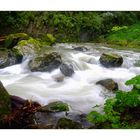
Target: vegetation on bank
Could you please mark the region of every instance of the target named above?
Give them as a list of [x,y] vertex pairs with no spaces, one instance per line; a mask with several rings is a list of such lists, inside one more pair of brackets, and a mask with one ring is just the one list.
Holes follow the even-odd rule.
[[1,26],[0,24],[1,35],[5,35],[13,33],[22,32],[24,32],[34,37],[38,37],[42,35],[43,34],[49,33],[53,34],[56,38],[58,43],[59,42],[91,42],[100,41],[110,32],[112,28],[117,26],[121,27],[124,26],[128,26],[134,24],[140,20],[140,16],[139,12],[119,12],[121,11],[113,12],[106,11],[98,12],[94,11],[90,12],[91,11],[86,12],[82,11],[71,11],[67,12],[63,11],[56,12],[56,11],[51,12],[45,11],[46,12],[41,11],[15,12],[17,11],[13,12],[8,11],[10,12],[0,12],[0,20]]
[[137,76],[125,82],[126,85],[131,85],[133,86],[132,90],[127,92],[123,91],[116,91],[116,97],[111,99],[106,100],[106,102],[104,108],[104,112],[105,113],[101,114],[95,111],[90,112],[87,117],[88,121],[92,122],[95,125],[91,128],[124,128],[132,128],[139,129],[140,127],[140,75]]
[[108,34],[107,35],[106,39],[104,39],[108,42],[106,43],[120,45],[121,47],[132,48],[139,48],[140,42],[140,22],[137,23],[129,26],[117,26],[113,27],[110,33]]

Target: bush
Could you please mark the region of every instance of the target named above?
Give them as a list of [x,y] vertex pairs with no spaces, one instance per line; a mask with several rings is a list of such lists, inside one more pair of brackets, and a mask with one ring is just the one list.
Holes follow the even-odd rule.
[[123,91],[117,91],[116,93],[116,97],[112,99],[108,99],[105,104],[104,109],[104,114],[101,114],[95,111],[93,111],[89,113],[87,118],[88,120],[89,121],[95,124],[94,128],[140,128],[140,75],[139,75],[135,77],[127,81],[126,80],[126,85],[131,85],[133,86],[132,90],[127,92]]

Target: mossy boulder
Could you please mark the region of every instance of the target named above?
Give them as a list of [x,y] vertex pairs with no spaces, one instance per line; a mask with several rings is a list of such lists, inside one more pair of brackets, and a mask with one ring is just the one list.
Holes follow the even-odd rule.
[[56,39],[53,35],[48,33],[49,34],[46,34],[42,35],[41,40],[45,43],[47,43],[45,44],[50,46],[54,44],[56,40]]
[[96,83],[98,86],[98,84],[102,86],[111,91],[115,91],[118,90],[118,84],[114,81],[111,79],[103,79],[105,80],[101,80]]
[[11,103],[10,96],[4,87],[1,81],[0,82],[0,117],[4,117],[2,116],[7,115],[11,112]]
[[74,71],[72,66],[67,64],[61,64],[60,69],[60,70],[62,73],[63,74],[66,76],[70,77],[71,76],[74,74]]
[[32,55],[36,53],[41,50],[42,45],[41,42],[37,39],[31,38],[31,37],[27,40],[23,40],[19,41],[17,45],[13,48],[13,50],[15,53],[15,54],[20,56],[20,55],[24,56],[25,55]]
[[13,48],[16,44],[17,45],[18,42],[22,40],[26,40],[30,38],[29,37],[27,34],[23,33],[18,33],[14,34],[11,34],[6,37],[5,40],[4,45],[5,43],[5,47],[9,48]]
[[39,109],[40,112],[56,112],[69,111],[69,109],[68,104],[65,103],[60,101],[56,101],[56,102],[49,103],[48,105],[44,106]]
[[67,118],[60,118],[57,123],[56,128],[59,129],[81,129],[82,127],[82,125],[80,123]]
[[34,72],[35,71],[39,71],[43,72],[45,71],[49,71],[49,72],[57,68],[61,65],[62,62],[61,57],[57,52],[51,52],[47,54],[44,54],[40,56],[35,57],[34,59],[30,61],[28,65],[29,65],[30,70]]
[[15,55],[14,54],[12,51],[8,50],[0,50],[0,68],[5,68],[5,67],[13,65],[19,63],[20,59],[19,61],[19,58]]
[[118,55],[119,54],[109,53],[103,53],[100,58],[99,60],[102,65],[106,67],[118,67],[122,65],[123,61],[123,60],[122,56]]

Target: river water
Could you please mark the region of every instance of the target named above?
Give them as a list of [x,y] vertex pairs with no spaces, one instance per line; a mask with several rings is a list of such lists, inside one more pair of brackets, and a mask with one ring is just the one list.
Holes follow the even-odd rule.
[[[26,99],[30,99],[36,101],[37,101],[43,105],[47,104],[54,101],[62,101],[68,103],[70,107],[70,111],[75,112],[80,112],[87,113],[93,109],[97,105],[101,106],[96,110],[101,111],[103,106],[106,99],[114,97],[114,93],[110,92],[101,86],[96,84],[97,81],[108,78],[112,78],[119,85],[119,89],[127,91],[131,89],[131,87],[124,85],[125,81],[139,74],[140,74],[140,67],[135,67],[134,65],[135,61],[140,59],[140,53],[131,51],[110,49],[100,45],[97,46],[93,44],[55,44],[54,49],[60,53],[64,62],[72,64],[75,72],[72,77],[65,77],[64,82],[57,82],[55,79],[56,76],[61,75],[59,68],[51,72],[31,72],[28,68],[28,64],[29,58],[25,58],[21,64],[11,66],[0,70],[0,79],[3,83],[8,92],[12,95],[16,95]],[[101,65],[99,61],[100,56],[104,52],[111,52],[116,53],[122,56],[124,60],[123,65],[118,68],[106,68]],[[83,52],[77,51],[72,49],[72,48],[78,46],[85,46],[90,50]]]

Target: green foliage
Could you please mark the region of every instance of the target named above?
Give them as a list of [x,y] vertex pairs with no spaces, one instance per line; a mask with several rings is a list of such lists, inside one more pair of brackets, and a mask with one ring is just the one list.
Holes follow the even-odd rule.
[[111,30],[111,31],[115,31],[115,32],[123,29],[127,29],[129,27],[125,26],[121,26],[123,27],[118,26],[114,26]]
[[53,45],[55,43],[56,39],[52,34],[44,34],[43,36],[42,34],[41,41],[45,43],[45,41],[47,45]]
[[93,11],[94,12],[74,11],[76,12],[70,11],[66,11],[68,12],[62,11],[57,12],[55,11],[51,12],[45,11],[46,12],[38,11],[32,11],[24,12],[26,11],[18,12],[12,11],[6,12],[0,12],[0,18],[1,16],[0,23],[0,29],[3,34],[9,33],[22,32],[20,31],[25,32],[34,36],[37,37],[43,34],[49,33],[54,34],[57,39],[58,42],[77,42],[82,40],[83,36],[86,36],[86,41],[92,41],[96,39],[101,35],[103,35],[107,33],[115,26],[123,27],[125,25],[129,25],[133,24],[137,22],[139,17],[139,13],[137,12],[106,12],[108,11],[103,12],[99,12]]
[[128,85],[132,85],[138,89],[140,89],[140,75],[137,76],[129,80],[124,84]]
[[6,37],[5,42],[5,47],[8,47],[12,44],[14,44],[12,43],[16,41],[17,42],[21,40],[25,40],[30,38],[29,37],[27,34],[23,33],[18,33],[14,34],[11,34]]
[[112,44],[116,44],[124,46],[132,47],[133,46],[139,46],[140,44],[140,24],[139,22],[130,26],[127,26],[127,28],[124,26],[123,26],[119,28],[114,27],[112,30],[115,30],[115,32],[113,31],[108,34],[106,38],[107,42]]
[[127,81],[126,82],[127,85],[133,85],[133,89],[132,90],[127,92],[123,91],[117,91],[116,93],[116,97],[112,99],[108,99],[105,104],[104,109],[104,114],[103,115],[95,111],[93,111],[89,113],[87,118],[88,120],[89,121],[95,124],[95,128],[140,128],[140,120],[139,122],[140,116],[140,89],[138,85],[140,84],[140,75],[137,76]]
[[101,114],[95,111],[93,111],[89,113],[87,117],[88,121],[92,122],[93,123],[98,123],[98,122],[102,123],[106,121],[105,115],[101,115]]

